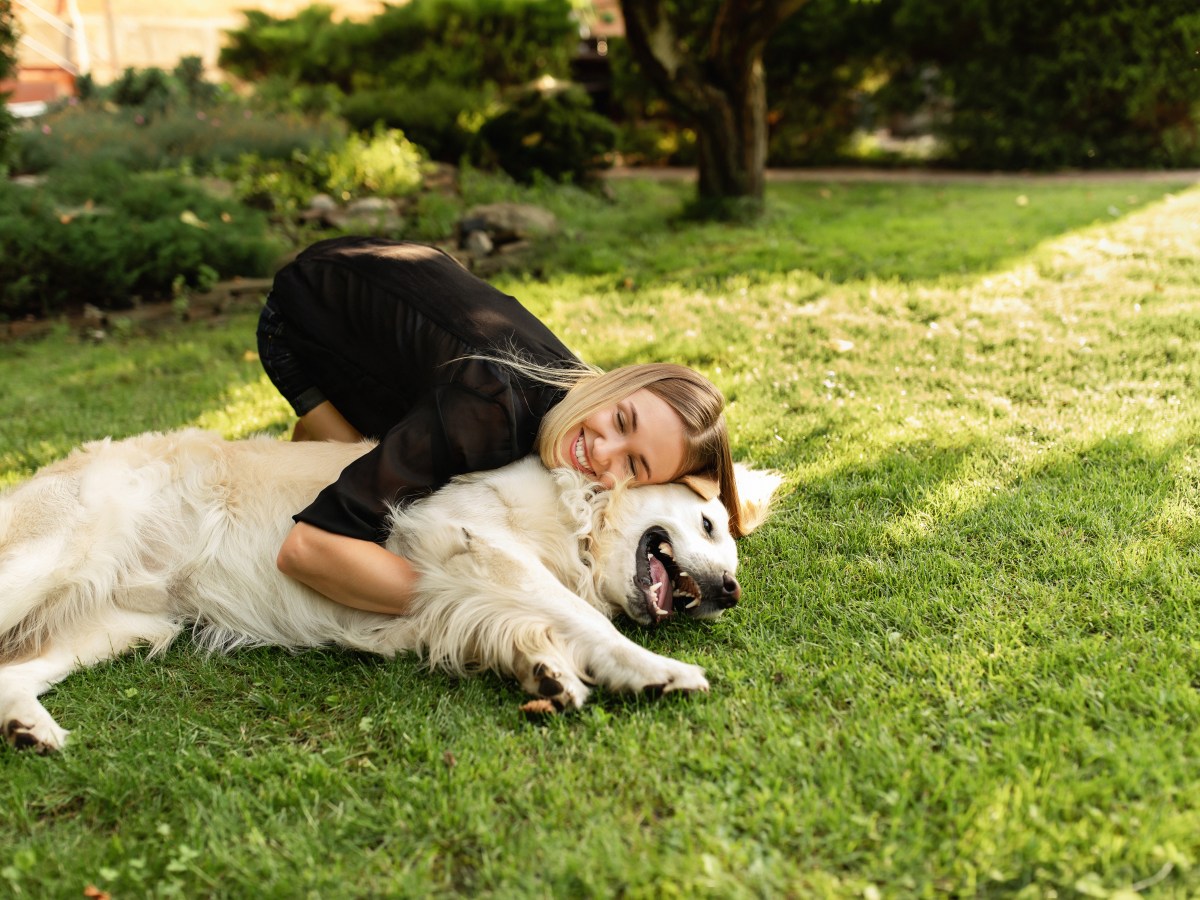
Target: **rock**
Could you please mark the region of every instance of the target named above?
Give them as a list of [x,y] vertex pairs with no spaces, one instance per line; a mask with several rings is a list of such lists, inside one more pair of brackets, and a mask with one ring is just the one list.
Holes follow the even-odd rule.
[[492,253],[494,248],[494,243],[485,230],[471,230],[466,236],[464,243],[466,250],[473,255],[478,256],[486,256]]
[[335,209],[321,213],[322,218],[332,226],[345,231],[384,235],[403,231],[405,221],[400,212],[399,204],[394,201],[383,198],[369,197],[353,200],[343,209]]
[[471,232],[484,231],[496,246],[515,241],[548,236],[558,232],[558,220],[550,211],[529,204],[497,203],[477,206],[468,210],[459,224],[459,231],[463,245]]
[[326,193],[318,193],[309,200],[308,209],[315,212],[326,213],[338,210],[338,205],[333,197]]
[[378,197],[366,197],[352,200],[347,204],[345,211],[348,215],[355,216],[381,215],[395,212],[397,207],[394,201]]

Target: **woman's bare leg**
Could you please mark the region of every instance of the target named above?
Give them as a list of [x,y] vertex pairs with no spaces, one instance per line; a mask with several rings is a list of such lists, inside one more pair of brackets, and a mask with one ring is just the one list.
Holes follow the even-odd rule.
[[292,441],[312,440],[321,441],[335,441],[353,443],[363,440],[363,435],[354,428],[330,402],[326,400],[301,417],[294,428]]

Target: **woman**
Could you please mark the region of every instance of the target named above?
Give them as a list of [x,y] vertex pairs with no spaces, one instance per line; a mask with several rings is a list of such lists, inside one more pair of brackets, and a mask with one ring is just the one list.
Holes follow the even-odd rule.
[[409,562],[383,549],[389,504],[402,504],[437,489],[455,475],[499,467],[536,451],[547,466],[572,466],[608,488],[620,482],[663,483],[699,474],[717,482],[735,535],[740,534],[739,510],[721,394],[711,383],[687,367],[662,364],[630,366],[603,373],[584,365],[539,321],[516,301],[474,276],[445,253],[422,245],[353,236],[316,243],[278,273],[258,326],[259,351],[265,370],[300,418],[293,439],[343,440],[378,439],[379,445],[351,465],[302,512],[276,560],[280,570],[339,603],[367,612],[406,613],[418,577]]

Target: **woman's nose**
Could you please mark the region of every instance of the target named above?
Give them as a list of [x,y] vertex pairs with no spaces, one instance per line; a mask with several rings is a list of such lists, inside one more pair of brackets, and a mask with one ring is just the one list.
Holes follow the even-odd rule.
[[593,461],[599,470],[602,470],[614,480],[618,480],[628,474],[624,463],[625,453],[625,440],[619,436],[612,439],[604,440],[597,438],[593,444]]
[[593,443],[593,452],[598,461],[609,463],[615,458],[619,456],[623,445],[623,440],[618,434],[608,436],[597,436]]

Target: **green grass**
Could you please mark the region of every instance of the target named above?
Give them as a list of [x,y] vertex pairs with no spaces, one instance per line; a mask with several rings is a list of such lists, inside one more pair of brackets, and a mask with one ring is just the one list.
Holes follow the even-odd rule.
[[[204,658],[183,641],[162,660],[131,657],[69,678],[45,700],[74,739],[56,759],[0,752],[0,888],[26,897],[78,896],[89,882],[120,896],[488,896],[1185,897],[1200,894],[1200,449],[1200,322],[1193,298],[1200,271],[1200,189],[1140,183],[973,186],[774,184],[759,226],[692,225],[672,219],[688,186],[619,182],[614,205],[571,192],[534,194],[565,219],[565,236],[544,258],[541,277],[502,280],[585,357],[604,366],[662,358],[696,365],[727,391],[738,456],[787,475],[777,516],[742,543],[744,602],[719,622],[635,636],[650,648],[705,665],[714,689],[708,696],[659,703],[598,693],[586,710],[534,726],[521,719],[516,686],[490,675],[459,682],[406,659],[390,662],[333,651],[293,655],[267,650]],[[43,342],[0,345],[0,476],[13,483],[85,438],[200,423],[232,435],[287,429],[288,416],[253,361],[253,316],[90,346],[64,330]]]

